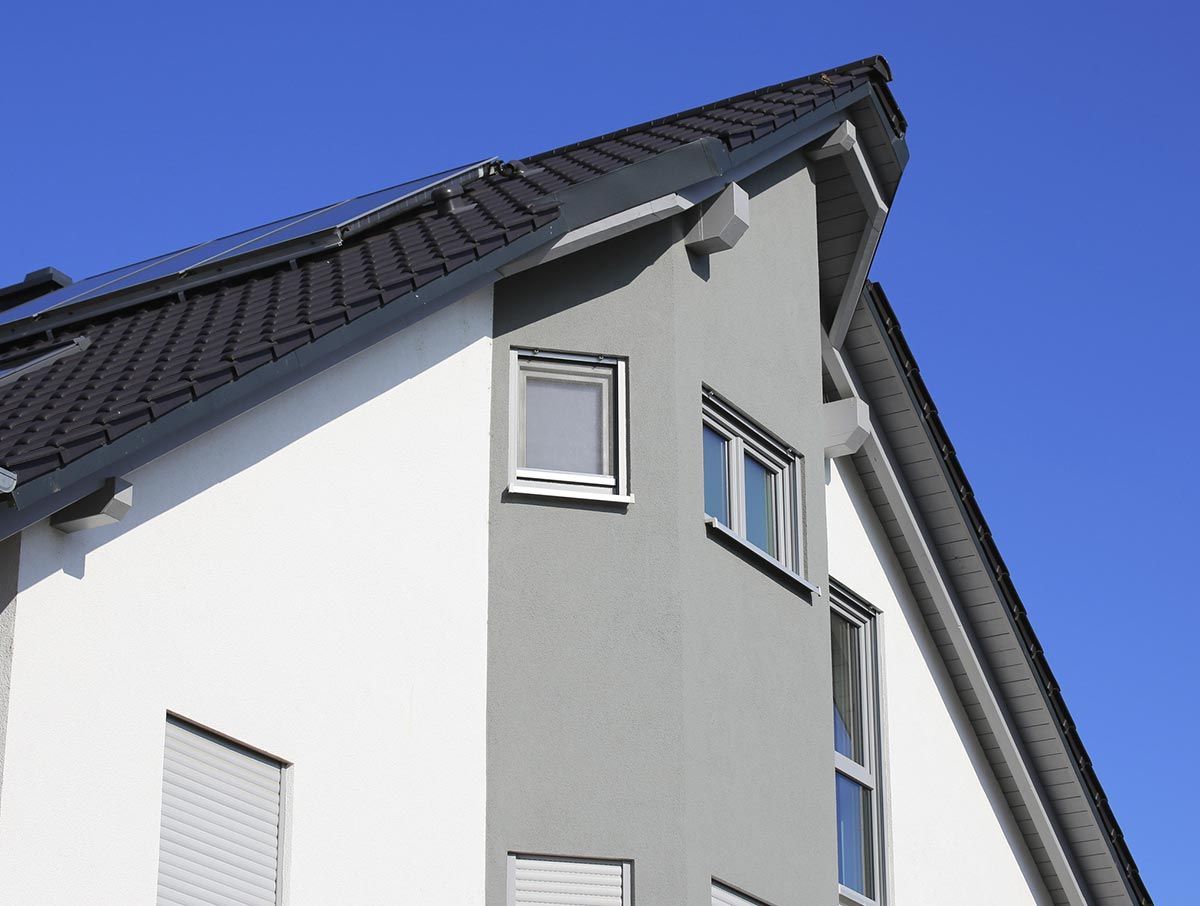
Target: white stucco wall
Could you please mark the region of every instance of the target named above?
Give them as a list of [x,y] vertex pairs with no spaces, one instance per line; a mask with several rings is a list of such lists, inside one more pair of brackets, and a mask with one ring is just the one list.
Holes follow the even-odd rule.
[[880,609],[883,701],[886,743],[885,781],[890,823],[888,863],[895,906],[1017,906],[1050,902],[955,692],[854,469],[847,459],[838,459],[830,470],[827,492],[830,573]]
[[5,775],[0,806],[0,902],[15,904],[146,904],[155,900],[165,711],[171,710],[294,763],[289,904],[483,902],[488,483],[491,290],[457,303],[132,474],[135,508],[121,525],[64,537],[44,523],[26,532],[22,549]]

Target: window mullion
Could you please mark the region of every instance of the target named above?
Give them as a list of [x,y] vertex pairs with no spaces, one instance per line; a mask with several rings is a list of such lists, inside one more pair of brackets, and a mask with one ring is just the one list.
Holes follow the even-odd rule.
[[731,505],[730,510],[731,520],[736,523],[731,528],[738,534],[744,536],[746,532],[744,443],[741,437],[735,435],[729,444],[730,462]]

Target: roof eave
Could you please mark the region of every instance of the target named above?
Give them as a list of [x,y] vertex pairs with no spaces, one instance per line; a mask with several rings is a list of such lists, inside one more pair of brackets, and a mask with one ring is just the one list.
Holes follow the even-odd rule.
[[385,302],[377,309],[149,423],[56,470],[16,486],[6,497],[11,505],[0,511],[0,540],[12,536],[99,489],[108,478],[125,475],[281,393],[499,278],[497,269],[561,235],[564,226],[555,220],[476,261],[466,264],[422,288]]

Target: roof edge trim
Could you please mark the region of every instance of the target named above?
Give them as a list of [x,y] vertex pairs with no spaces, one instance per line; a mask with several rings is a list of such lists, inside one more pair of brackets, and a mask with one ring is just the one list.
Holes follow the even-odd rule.
[[1009,614],[1014,632],[1021,640],[1024,653],[1056,719],[1055,723],[1072,755],[1072,767],[1085,791],[1092,814],[1103,830],[1133,901],[1141,906],[1152,906],[1152,900],[1097,776],[1015,586],[948,436],[892,307],[881,285],[873,280],[864,287],[862,298],[875,319],[897,364],[934,448],[941,458],[948,482],[955,491],[964,520]]
[[782,82],[760,87],[743,93],[676,112],[548,150],[522,159],[531,163],[550,156],[563,154],[585,147],[672,122],[725,105],[751,99],[768,92],[785,90],[800,85],[820,83],[822,77],[845,74],[856,69],[870,68],[875,76],[870,80],[885,91],[887,104],[891,109],[889,116],[889,124],[903,135],[907,125],[890,91],[886,89],[886,83],[892,80],[891,67],[882,55],[873,55],[860,60]]

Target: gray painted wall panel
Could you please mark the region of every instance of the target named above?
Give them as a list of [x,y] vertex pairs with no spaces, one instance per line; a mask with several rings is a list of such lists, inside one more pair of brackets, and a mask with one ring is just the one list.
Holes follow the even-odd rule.
[[19,534],[0,541],[0,809],[3,809],[3,780],[9,706],[10,702],[17,603],[16,601],[19,576],[19,560],[21,536]]
[[[504,903],[505,856],[510,850],[633,860],[637,903],[707,904],[714,875],[783,906],[834,901],[835,883],[827,605],[822,597],[809,602],[709,537],[703,524],[700,431],[700,384],[709,384],[804,454],[809,487],[822,487],[821,373],[814,185],[799,159],[791,157],[742,184],[751,195],[752,227],[734,249],[705,259],[689,257],[681,242],[693,218],[677,218],[507,279],[496,287],[495,322],[489,664],[487,903]],[[507,499],[508,351],[513,345],[623,355],[629,360],[631,505],[628,509]],[[825,585],[824,497],[817,492],[807,505],[809,576]]]

